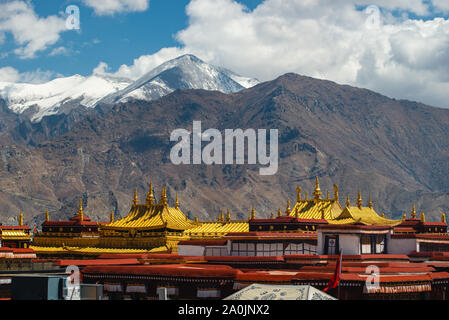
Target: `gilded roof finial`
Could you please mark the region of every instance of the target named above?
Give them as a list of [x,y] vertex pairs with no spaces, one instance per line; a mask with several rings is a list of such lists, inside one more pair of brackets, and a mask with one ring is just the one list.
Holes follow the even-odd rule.
[[291,211],[290,204],[290,200],[288,197],[287,203],[286,210],[285,214],[286,212],[286,216],[289,216]]
[[386,217],[385,213],[382,213],[381,216],[382,218],[386,218]]
[[112,210],[110,214],[110,223],[113,223],[114,221],[114,211]]
[[153,190],[153,186],[151,181],[150,184],[149,190],[147,194],[146,202],[147,206],[151,206],[154,202],[155,200]]
[[306,190],[305,195],[305,199],[307,202],[308,198],[308,193]]
[[334,185],[334,195],[335,201],[338,201],[339,199],[339,189],[337,185],[335,183]]
[[371,195],[369,195],[369,200],[368,207],[372,209],[373,207],[373,205]]
[[278,212],[278,217],[281,217],[282,215],[281,209],[279,207]]
[[404,212],[402,219],[402,221],[405,221],[406,219],[406,215]]
[[320,189],[319,180],[317,176],[316,178],[315,187],[313,195],[315,200],[319,200],[322,194]]
[[441,221],[444,223],[446,223],[446,218],[445,213],[442,213],[441,217]]
[[223,209],[221,209],[221,211],[220,215],[218,219],[218,221],[223,222],[224,220],[224,216]]
[[46,222],[50,221],[49,217],[49,213],[47,209],[45,215],[45,220]]
[[274,219],[274,213],[272,211],[270,217],[272,219]]
[[194,220],[197,224],[198,222],[199,221],[197,216],[195,216],[195,220]]
[[253,206],[251,213],[251,219],[255,219],[255,209]]
[[163,187],[162,190],[161,194],[161,198],[160,203],[165,206],[167,205],[167,198],[166,191],[166,187]]
[[178,194],[176,193],[175,208],[178,209],[179,207],[179,205]]
[[138,200],[137,189],[136,187],[134,191],[133,201],[133,205],[136,206],[138,204]]
[[230,209],[228,208],[227,210],[226,221],[230,221],[231,220],[230,213]]
[[297,195],[297,202],[300,202],[301,200],[301,187],[297,187],[296,189]]
[[79,209],[77,213],[81,221],[83,221],[84,217],[83,216],[82,198],[80,198],[79,203]]
[[361,209],[363,204],[362,201],[360,189],[358,190],[358,194],[357,205],[360,210]]
[[346,203],[346,207],[350,207],[350,202],[349,195],[348,193]]
[[23,226],[23,214],[24,213],[20,212],[19,217],[19,226]]
[[421,222],[425,222],[425,214],[423,211],[421,214]]
[[415,203],[413,203],[412,207],[411,218],[414,219],[416,218],[416,216]]

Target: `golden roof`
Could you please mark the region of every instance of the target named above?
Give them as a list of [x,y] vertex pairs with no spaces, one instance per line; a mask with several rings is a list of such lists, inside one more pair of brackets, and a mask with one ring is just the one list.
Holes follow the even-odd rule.
[[240,232],[249,232],[249,223],[246,221],[225,221],[221,222],[208,221],[204,222],[199,222],[199,225],[196,227],[185,231],[184,234],[190,236],[207,236],[226,235],[227,233]]
[[374,209],[369,207],[358,207],[347,207],[343,210],[339,216],[332,220],[328,220],[329,224],[353,224],[358,223],[366,225],[376,225],[391,226],[395,226],[403,222],[400,220],[392,220],[384,218],[378,215]]
[[330,220],[337,216],[341,213],[342,209],[338,201],[331,199],[315,199],[311,200],[301,200],[296,203],[294,207],[291,211],[289,215],[294,217],[296,214],[296,209],[298,212],[298,219],[323,219],[323,210],[324,212],[324,219]]
[[104,229],[126,230],[127,229],[154,230],[160,229],[185,230],[196,227],[199,224],[187,218],[179,208],[167,207],[169,206],[163,204],[145,205],[140,204],[136,205],[133,205],[129,213],[126,217],[111,223],[102,227]]
[[2,239],[7,240],[28,240],[32,237],[30,236],[32,235],[28,234],[22,230],[2,230],[0,234]]
[[105,248],[87,247],[83,248],[79,247],[66,247],[68,246],[60,247],[51,247],[35,246],[33,245],[29,247],[39,254],[52,254],[67,253],[90,254],[98,255],[99,254],[127,254],[127,253],[131,254],[150,253],[151,250],[137,249],[110,248]]

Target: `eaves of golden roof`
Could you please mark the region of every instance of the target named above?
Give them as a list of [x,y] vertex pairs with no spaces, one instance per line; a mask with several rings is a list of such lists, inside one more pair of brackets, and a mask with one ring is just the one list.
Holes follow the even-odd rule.
[[125,230],[131,229],[144,230],[170,229],[182,231],[196,227],[197,223],[187,218],[179,208],[168,207],[167,205],[161,204],[148,205],[146,204],[139,204],[137,205],[133,205],[128,215],[124,218],[111,223],[102,227],[102,229]]
[[339,216],[332,220],[328,220],[329,224],[353,224],[357,223],[367,225],[372,225],[395,226],[400,224],[403,222],[400,220],[392,220],[379,216],[374,209],[369,207],[349,206],[344,209]]

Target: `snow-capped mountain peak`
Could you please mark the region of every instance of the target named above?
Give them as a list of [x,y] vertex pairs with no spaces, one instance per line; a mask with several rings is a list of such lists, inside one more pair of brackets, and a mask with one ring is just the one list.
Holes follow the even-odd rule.
[[121,101],[125,101],[132,98],[137,99],[152,100],[157,99],[165,95],[178,89],[199,89],[220,91],[226,93],[233,93],[249,87],[259,83],[259,80],[242,77],[228,70],[208,64],[190,53],[176,58],[162,64],[149,72],[124,89],[108,96],[100,102],[111,103]]
[[6,101],[9,108],[16,113],[22,113],[31,109],[31,121],[38,122],[45,116],[61,113],[67,107],[80,106],[90,108],[95,106],[99,103],[112,103],[126,101],[130,99],[155,100],[178,89],[196,89],[215,90],[227,93],[235,92],[258,84],[259,80],[242,77],[226,69],[210,65],[193,55],[187,54],[166,62],[152,70],[136,81],[125,78],[120,78],[109,75],[102,75],[96,74],[86,77],[78,75],[54,79],[46,83],[38,84],[0,82],[0,98]]

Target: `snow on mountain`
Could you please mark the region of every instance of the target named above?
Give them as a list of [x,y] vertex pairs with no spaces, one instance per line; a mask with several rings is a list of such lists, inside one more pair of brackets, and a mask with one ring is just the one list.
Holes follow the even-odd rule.
[[199,89],[220,91],[226,93],[233,93],[258,84],[259,80],[242,77],[228,70],[208,64],[193,55],[187,54],[166,62],[146,74],[126,88],[110,95],[101,101],[105,103],[112,103],[120,101],[125,101],[131,98],[149,100],[154,100],[178,89]]
[[45,116],[61,113],[64,107],[81,106],[90,108],[100,103],[112,103],[126,101],[130,99],[155,100],[178,89],[196,89],[215,90],[227,93],[232,93],[258,84],[259,80],[242,77],[226,69],[208,64],[192,55],[185,55],[166,62],[152,70],[136,81],[124,78],[95,74],[88,77],[77,75],[55,79],[46,83],[36,84],[0,82],[0,98],[4,99],[11,110],[17,113],[22,113],[31,109],[31,121],[38,122]]
[[39,122],[44,116],[56,114],[60,111],[61,106],[76,101],[77,104],[86,107],[92,107],[106,95],[124,88],[133,82],[129,79],[108,77],[96,75],[85,77],[78,75],[68,77],[55,79],[46,83],[38,84],[16,83],[10,83],[0,82],[0,97],[4,99],[11,110],[17,113],[22,113],[31,107],[38,106],[38,111],[32,115],[31,121]]

